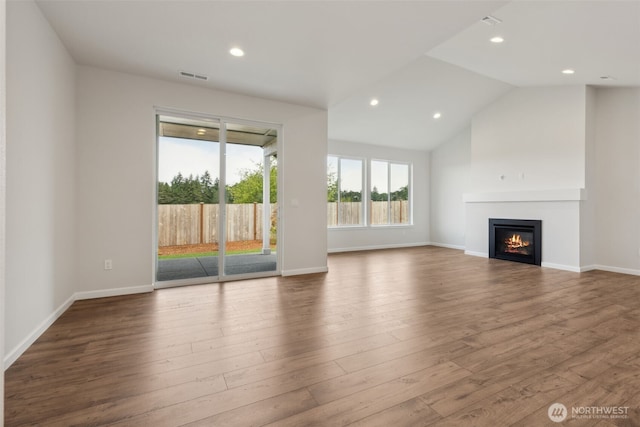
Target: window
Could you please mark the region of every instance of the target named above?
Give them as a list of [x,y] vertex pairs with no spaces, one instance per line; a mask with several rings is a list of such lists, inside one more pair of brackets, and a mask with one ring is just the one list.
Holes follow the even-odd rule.
[[370,173],[368,177],[369,183],[366,183],[365,172],[365,160],[361,159],[330,155],[327,162],[327,176],[328,200],[327,223],[329,227],[364,226],[367,217],[370,225],[376,226],[389,225],[406,225],[411,224],[411,203],[410,199],[411,165],[407,163],[394,162],[382,160],[371,160],[369,166]]
[[327,223],[329,227],[348,226],[364,225],[363,192],[364,187],[363,180],[364,168],[362,159],[341,157],[333,156],[329,156],[327,164],[327,176],[328,200]]
[[370,225],[383,225],[406,224],[411,223],[409,202],[410,164],[396,163],[378,160],[371,160],[371,166]]

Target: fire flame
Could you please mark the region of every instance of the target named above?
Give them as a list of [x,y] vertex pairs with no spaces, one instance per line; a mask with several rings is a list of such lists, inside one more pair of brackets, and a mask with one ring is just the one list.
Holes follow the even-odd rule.
[[509,249],[513,249],[522,248],[526,247],[530,245],[530,242],[524,240],[523,241],[521,236],[517,234],[513,234],[510,238],[506,239],[505,242],[507,245]]

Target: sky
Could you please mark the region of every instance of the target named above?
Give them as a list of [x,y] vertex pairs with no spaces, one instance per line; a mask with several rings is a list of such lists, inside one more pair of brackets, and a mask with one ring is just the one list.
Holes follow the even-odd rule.
[[[205,171],[209,171],[213,182],[219,175],[219,143],[215,142],[164,137],[159,137],[158,164],[158,181],[169,183],[180,172],[184,177],[202,175]],[[264,161],[261,147],[236,144],[227,144],[227,185],[232,185],[238,182],[241,177],[240,172],[246,169],[255,170],[258,165]]]
[[[158,181],[169,183],[180,172],[184,177],[201,175],[208,170],[213,180],[219,176],[219,143],[215,142],[164,137],[159,137],[158,167]],[[262,149],[258,147],[238,144],[227,144],[227,185],[233,185],[241,179],[240,171],[248,169],[255,170],[258,164],[262,164],[263,160]],[[362,174],[363,160],[342,158],[341,171],[342,183],[341,187],[343,191],[362,191]],[[386,193],[388,185],[387,176],[387,162],[375,161],[371,162],[371,189],[375,186],[380,193]],[[406,165],[396,164],[391,164],[391,191],[395,191],[408,184],[408,173]],[[327,169],[337,171],[337,158],[330,156]]]
[[[363,160],[359,159],[355,159],[341,158],[341,191],[362,191],[363,184]],[[386,193],[388,186],[388,163],[384,161],[379,161],[371,160],[371,188],[376,187],[379,193]],[[391,176],[391,192],[397,191],[408,184],[408,166],[403,164],[391,164],[390,170]],[[333,173],[337,176],[337,157],[329,156],[328,161],[328,172]]]
[[[341,158],[341,191],[350,191],[359,192],[363,190],[362,177],[362,160],[358,159],[351,159]],[[328,159],[328,172],[333,173],[335,178],[337,176],[337,162],[338,158],[331,156]]]

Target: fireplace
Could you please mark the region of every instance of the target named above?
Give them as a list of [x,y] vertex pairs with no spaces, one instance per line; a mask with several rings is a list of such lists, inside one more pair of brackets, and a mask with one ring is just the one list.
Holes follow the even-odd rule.
[[537,265],[541,265],[541,220],[502,219],[489,218],[489,258],[494,258]]

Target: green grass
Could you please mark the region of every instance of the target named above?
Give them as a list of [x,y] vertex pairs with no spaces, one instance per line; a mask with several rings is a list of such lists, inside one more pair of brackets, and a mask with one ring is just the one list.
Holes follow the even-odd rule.
[[158,259],[175,259],[186,258],[201,257],[214,256],[219,255],[217,251],[214,252],[202,252],[194,253],[180,254],[164,255],[160,255],[159,254]]
[[[163,255],[157,257],[161,260],[166,259],[170,259],[193,258],[200,257],[217,256],[219,251],[213,251],[211,252],[203,252],[183,254]],[[227,255],[244,254],[261,253],[261,249],[247,249],[243,250],[239,250],[229,251],[226,253]]]

